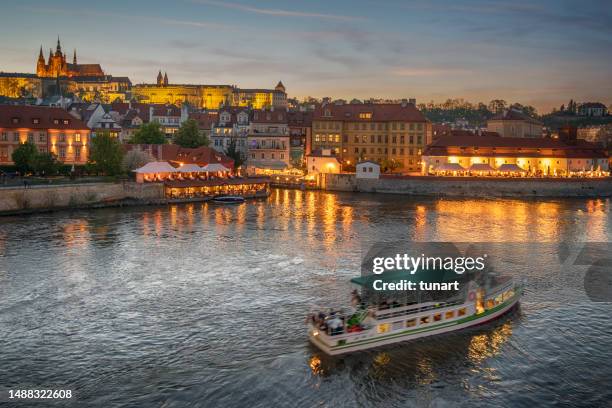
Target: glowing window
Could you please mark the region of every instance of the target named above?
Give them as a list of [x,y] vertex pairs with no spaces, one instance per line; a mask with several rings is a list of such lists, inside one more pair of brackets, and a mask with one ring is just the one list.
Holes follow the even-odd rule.
[[360,119],[371,119],[372,117],[372,113],[370,112],[362,112],[364,113],[360,113],[359,116]]
[[414,318],[412,319],[410,319],[406,321],[406,327],[408,328],[416,326],[416,319]]
[[420,323],[421,325],[426,324],[428,324],[430,321],[430,316],[424,316],[420,318]]
[[445,319],[451,319],[455,317],[455,312],[451,310],[452,311],[447,311],[445,314]]
[[467,315],[466,314],[466,308],[462,308],[458,310],[457,314],[459,317]]
[[435,322],[441,321],[442,317],[442,314],[440,313],[436,313],[438,314],[434,314],[433,318]]

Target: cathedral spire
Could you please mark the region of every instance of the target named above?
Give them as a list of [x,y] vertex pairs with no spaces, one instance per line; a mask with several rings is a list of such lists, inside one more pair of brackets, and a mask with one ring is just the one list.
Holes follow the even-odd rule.
[[61,55],[61,47],[59,35],[58,36],[56,51],[57,53]]
[[44,58],[43,54],[42,45],[41,45],[39,53],[39,55],[38,59],[43,61],[44,63]]
[[161,86],[163,82],[163,79],[162,74],[160,69],[157,77],[157,85],[160,86]]
[[168,85],[168,79],[167,72],[165,72],[164,75],[163,81],[163,85],[166,86]]
[[74,49],[73,60],[73,64],[76,65],[77,65],[77,61],[76,48]]

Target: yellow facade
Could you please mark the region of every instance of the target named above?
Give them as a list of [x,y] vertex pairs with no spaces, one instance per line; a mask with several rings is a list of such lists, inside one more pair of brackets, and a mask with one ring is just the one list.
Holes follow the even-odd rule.
[[5,74],[0,77],[0,96],[4,96],[12,98],[16,98],[24,96],[29,96],[38,97],[42,96],[42,83],[41,79],[25,74],[27,75],[9,75]]
[[376,122],[368,122],[318,121],[314,120],[312,127],[312,150],[327,148],[334,149],[344,165],[351,166],[362,160],[370,160],[379,162],[388,161],[396,162],[399,166],[396,171],[412,172],[421,170],[421,155],[432,134],[432,127],[430,123],[416,122],[398,122],[394,121]]
[[226,85],[216,85],[212,86],[202,85],[164,85],[143,84],[132,86],[132,93],[135,98],[144,103],[171,104],[181,105],[185,102],[200,108],[217,109],[223,104],[227,104],[232,98],[233,87]]

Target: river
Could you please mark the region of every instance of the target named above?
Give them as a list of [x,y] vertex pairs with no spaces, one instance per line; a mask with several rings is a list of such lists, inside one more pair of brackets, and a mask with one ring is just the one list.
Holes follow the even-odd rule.
[[612,221],[610,200],[530,200],[438,199],[401,196],[273,190],[270,198],[230,207],[206,203],[58,212],[0,219],[0,390],[36,388],[71,389],[75,396],[69,401],[47,401],[44,406],[133,407],[273,407],[526,406],[602,406],[612,402],[612,318],[612,304],[593,302],[585,293],[580,276],[546,273],[547,266],[525,272],[530,279],[519,309],[500,321],[462,332],[400,344],[343,357],[329,358],[308,344],[303,320],[311,306],[349,302],[349,278],[358,275],[362,242],[406,239],[418,241],[557,242],[612,241]]

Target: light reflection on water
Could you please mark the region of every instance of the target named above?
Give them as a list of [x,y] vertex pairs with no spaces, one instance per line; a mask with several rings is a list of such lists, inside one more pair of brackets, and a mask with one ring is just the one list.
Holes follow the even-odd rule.
[[597,406],[612,398],[608,387],[598,386],[612,375],[607,361],[612,357],[611,305],[591,303],[579,286],[580,277],[565,275],[549,266],[559,256],[556,248],[508,247],[517,259],[539,256],[539,268],[526,271],[531,283],[517,312],[492,324],[465,331],[341,357],[327,357],[307,343],[303,321],[310,306],[348,302],[349,278],[358,274],[362,242],[399,240],[479,242],[551,242],[610,241],[612,225],[609,200],[513,200],[429,199],[395,196],[275,190],[270,198],[237,206],[221,206],[210,203],[55,213],[0,219],[0,331],[4,336],[0,356],[0,384],[4,386],[60,384],[72,387],[78,395],[72,406],[179,406],[491,406],[553,405],[561,401],[578,406]]

